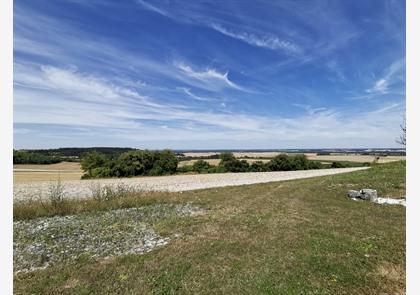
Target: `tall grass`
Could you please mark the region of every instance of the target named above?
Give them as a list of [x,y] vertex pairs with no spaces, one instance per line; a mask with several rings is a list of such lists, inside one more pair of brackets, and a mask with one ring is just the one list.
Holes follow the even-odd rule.
[[147,192],[137,190],[133,187],[120,183],[114,186],[108,185],[101,185],[99,182],[94,184],[90,187],[91,193],[91,198],[87,199],[73,199],[67,198],[63,184],[59,180],[50,184],[47,196],[47,198],[29,199],[25,201],[15,202],[13,212],[15,220],[32,219],[40,217],[47,217],[59,215],[66,215],[120,208],[127,208],[147,205],[155,203],[179,203],[182,195],[177,193],[171,193],[171,197],[168,199],[168,193],[160,192]]

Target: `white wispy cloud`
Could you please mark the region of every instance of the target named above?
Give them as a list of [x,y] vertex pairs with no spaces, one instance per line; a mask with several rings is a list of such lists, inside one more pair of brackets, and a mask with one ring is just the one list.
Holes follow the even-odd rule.
[[397,74],[401,73],[405,67],[405,60],[401,59],[394,62],[387,68],[386,69],[384,75],[379,79],[374,82],[373,86],[367,89],[366,92],[372,94],[385,94],[389,92],[389,88],[392,83],[393,83],[395,79]]
[[[137,142],[141,133],[141,141],[158,141],[164,138],[167,146],[181,138],[192,140],[235,140],[239,141],[260,140],[269,142],[276,138],[277,145],[284,141],[303,142],[309,140],[342,142],[346,140],[372,140],[372,134],[375,134],[375,140],[385,140],[393,129],[397,135],[400,118],[404,108],[403,104],[393,103],[378,108],[352,113],[347,111],[313,107],[306,105],[295,105],[308,111],[298,117],[278,116],[269,117],[246,113],[215,113],[160,104],[152,98],[146,98],[129,88],[110,82],[106,78],[78,72],[74,69],[62,69],[44,66],[39,69],[25,69],[22,65],[16,70],[15,105],[15,124],[34,124],[75,127],[85,127],[92,132],[98,128],[106,131],[96,136],[104,138],[125,138]],[[42,78],[32,80],[21,74],[22,71]],[[73,131],[82,136],[87,132]],[[150,125],[150,121],[159,123]],[[111,109],[107,103],[113,104]],[[95,145],[93,141],[87,144]]]
[[298,104],[294,103],[293,105],[299,108],[301,108],[305,110],[308,114],[313,115],[320,112],[325,111],[329,110],[328,109],[324,107],[314,107],[310,105],[302,104]]
[[145,1],[141,0],[136,0],[138,4],[139,4],[143,7],[149,10],[165,16],[170,17],[171,15],[165,10],[151,4]]
[[260,36],[252,33],[242,32],[235,32],[224,27],[219,24],[212,23],[211,26],[213,29],[223,34],[228,36],[245,42],[253,46],[271,49],[272,50],[280,51],[284,53],[291,54],[299,54],[303,51],[298,45],[292,42],[284,40],[279,39],[278,37],[266,35]]
[[176,88],[178,89],[189,96],[190,97],[196,100],[201,101],[214,101],[215,99],[213,98],[200,96],[195,94],[191,92],[191,89],[184,87],[180,87]]
[[205,83],[209,83],[213,84],[215,83],[221,86],[235,89],[240,90],[244,89],[238,85],[230,80],[228,76],[228,70],[224,73],[219,72],[214,69],[208,69],[201,71],[193,70],[190,66],[185,64],[182,62],[175,62],[174,64],[180,71],[188,76],[196,79],[201,81]]

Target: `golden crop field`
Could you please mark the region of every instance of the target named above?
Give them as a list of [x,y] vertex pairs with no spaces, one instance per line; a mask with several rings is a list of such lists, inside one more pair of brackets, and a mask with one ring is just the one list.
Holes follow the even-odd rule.
[[81,170],[80,163],[74,162],[61,162],[61,163],[40,165],[30,164],[14,164],[13,169],[14,183],[21,182],[39,181],[62,180],[76,180],[80,179],[84,172]]

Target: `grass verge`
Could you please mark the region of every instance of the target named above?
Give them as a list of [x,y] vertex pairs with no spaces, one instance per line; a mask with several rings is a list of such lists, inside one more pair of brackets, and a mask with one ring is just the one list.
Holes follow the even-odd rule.
[[[90,211],[141,206],[145,204],[167,202],[199,204],[207,209],[206,214],[187,218],[173,217],[153,221],[153,228],[160,235],[180,234],[180,238],[174,240],[161,249],[142,255],[132,254],[105,260],[89,258],[60,263],[42,270],[16,275],[14,281],[15,294],[245,294],[403,294],[405,290],[405,208],[400,206],[389,206],[348,200],[344,195],[348,189],[377,188],[379,196],[399,198],[405,195],[405,162],[375,165],[370,169],[351,173],[307,179],[242,186],[210,189],[173,194],[163,193],[135,195],[105,201],[70,201],[62,211],[54,213],[64,215]],[[15,205],[15,220],[51,215],[50,211],[35,203]]]

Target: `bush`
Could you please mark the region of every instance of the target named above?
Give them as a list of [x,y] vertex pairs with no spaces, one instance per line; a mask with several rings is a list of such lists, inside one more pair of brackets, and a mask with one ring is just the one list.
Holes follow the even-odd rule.
[[207,161],[201,160],[199,160],[195,162],[194,163],[192,166],[192,170],[199,173],[208,172],[208,171],[212,166]]
[[275,156],[274,158],[267,163],[267,168],[268,166],[269,171],[286,171],[293,170],[292,168],[292,164],[290,159],[291,158],[286,155],[282,154],[282,155]]
[[195,171],[193,170],[193,166],[191,165],[185,165],[181,167],[179,167],[177,168],[177,172],[182,173],[186,173]]
[[251,172],[264,172],[269,171],[267,164],[266,164],[261,161],[255,161],[250,165],[249,170]]
[[298,170],[319,169],[322,167],[321,163],[313,161],[309,161],[305,155],[289,156],[283,154],[275,157],[267,163],[267,165],[270,171],[285,171]]
[[309,161],[309,164],[308,169],[322,169],[323,167],[321,163],[322,162],[313,161]]
[[331,168],[344,168],[347,166],[345,165],[344,164],[340,162],[335,162],[335,161],[331,164]]
[[118,183],[116,186],[108,185],[102,185],[99,183],[95,183],[90,186],[90,187],[92,199],[99,202],[110,201],[111,201],[117,198],[122,198],[131,196],[135,194],[136,193],[135,189],[122,183]]
[[239,160],[234,157],[233,154],[229,153],[225,153],[221,155],[221,161],[219,165],[219,166],[224,168],[224,171],[229,172],[245,172],[249,171],[249,163],[245,160]]
[[49,184],[48,191],[48,198],[50,202],[53,207],[57,207],[64,203],[65,197],[65,192],[64,185],[62,184],[60,179],[59,178],[56,182],[52,182]]
[[153,168],[149,171],[148,175],[163,175],[176,173],[177,170],[178,160],[176,156],[172,151],[168,150],[165,150],[161,152],[155,152],[154,158],[155,160],[153,164]]
[[220,164],[223,164],[223,162],[227,162],[231,161],[236,160],[235,156],[231,153],[227,152],[222,152],[224,153],[221,153],[219,157],[220,157],[221,161],[220,160]]

